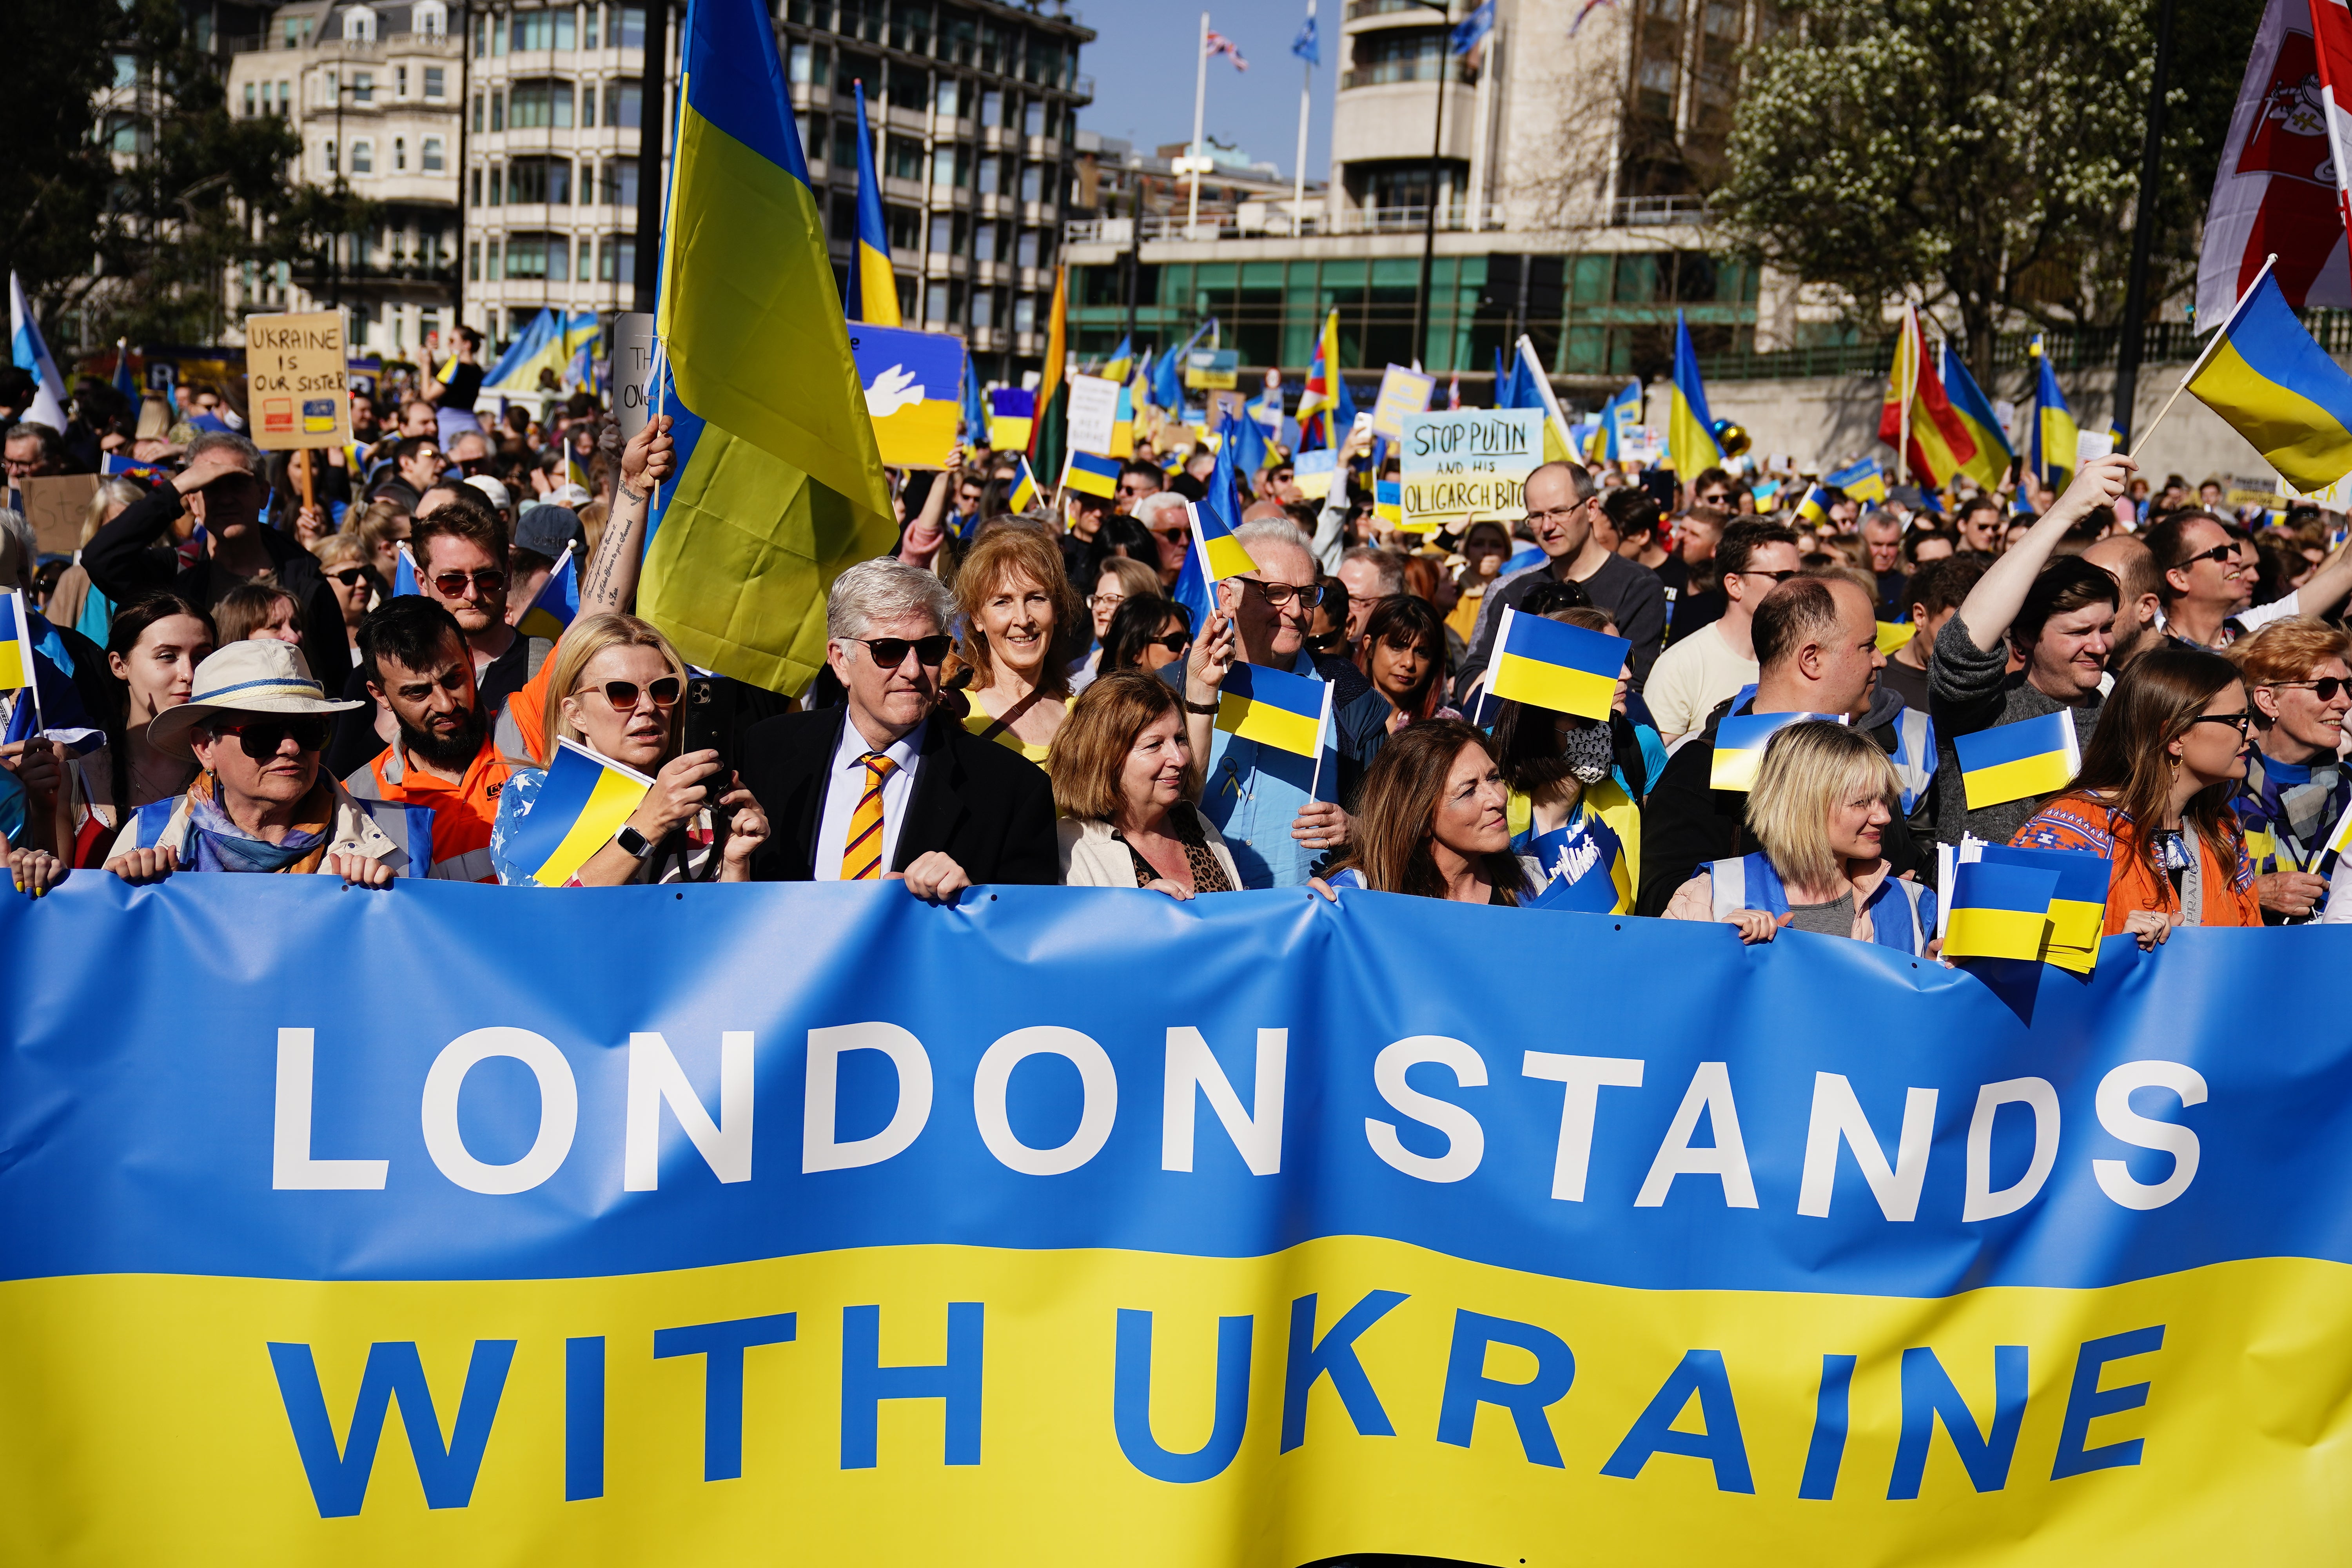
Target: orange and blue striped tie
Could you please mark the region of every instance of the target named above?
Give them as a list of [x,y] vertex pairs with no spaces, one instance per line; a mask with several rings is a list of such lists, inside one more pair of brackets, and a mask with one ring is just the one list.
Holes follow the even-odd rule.
[[879,879],[884,841],[883,826],[883,791],[885,780],[897,767],[896,762],[882,752],[868,752],[859,759],[868,773],[866,787],[853,813],[842,860],[841,880],[871,880]]

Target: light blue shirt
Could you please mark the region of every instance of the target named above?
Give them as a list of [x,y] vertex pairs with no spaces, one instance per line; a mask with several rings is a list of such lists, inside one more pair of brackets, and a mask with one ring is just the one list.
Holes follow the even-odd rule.
[[[1213,729],[1201,809],[1227,842],[1245,889],[1305,886],[1314,865],[1330,851],[1307,846],[1292,837],[1293,821],[1311,798],[1336,799],[1339,764],[1334,735],[1327,733],[1318,782],[1316,760]],[[1294,661],[1293,673],[1323,679],[1311,659],[1302,657]]]

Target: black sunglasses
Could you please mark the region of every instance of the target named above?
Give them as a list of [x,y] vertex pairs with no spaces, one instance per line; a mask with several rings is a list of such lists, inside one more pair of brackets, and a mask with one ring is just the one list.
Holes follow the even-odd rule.
[[1192,639],[1186,634],[1177,633],[1155,638],[1146,639],[1144,646],[1161,647],[1175,655],[1181,655],[1188,650]]
[[368,574],[366,569],[354,567],[331,572],[328,575],[336,583],[346,587],[355,584],[364,579]]
[[2215,546],[2188,557],[2179,563],[2178,569],[2186,569],[2192,566],[2198,562],[2209,560],[2223,563],[2235,556],[2237,547],[2233,542]]
[[641,691],[649,696],[656,710],[666,710],[675,706],[681,696],[682,683],[677,676],[666,676],[656,679],[641,689],[637,683],[622,680],[607,680],[593,689],[600,689],[615,711],[633,711],[638,705]]
[[1801,574],[1801,571],[1793,569],[1788,570],[1768,571],[1748,569],[1738,574],[1744,576],[1748,575],[1768,577],[1777,584],[1784,583]]
[[2192,720],[2192,723],[2210,722],[2228,725],[2237,730],[2242,738],[2250,734],[2253,722],[2253,715],[2250,710],[2232,714],[2201,715]]
[[292,718],[260,720],[213,726],[215,734],[233,734],[244,752],[251,760],[265,761],[277,755],[286,739],[291,737],[300,751],[312,753],[322,749],[329,733],[329,722],[323,718]]
[[2277,681],[2266,683],[2274,689],[2299,688],[2310,689],[2317,700],[2324,703],[2331,700],[2348,684],[2340,678],[2329,677],[2305,681]]
[[893,637],[845,639],[865,644],[877,668],[895,671],[903,664],[909,651],[914,653],[920,667],[930,668],[942,664],[952,645],[952,637],[946,633],[912,639]]

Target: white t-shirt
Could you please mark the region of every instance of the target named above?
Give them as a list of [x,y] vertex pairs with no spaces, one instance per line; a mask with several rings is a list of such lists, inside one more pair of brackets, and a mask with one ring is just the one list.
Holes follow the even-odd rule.
[[1713,708],[1759,679],[1759,665],[1753,658],[1742,658],[1725,639],[1717,624],[1712,623],[1664,650],[1654,665],[1642,692],[1664,736],[1671,738],[1699,731]]

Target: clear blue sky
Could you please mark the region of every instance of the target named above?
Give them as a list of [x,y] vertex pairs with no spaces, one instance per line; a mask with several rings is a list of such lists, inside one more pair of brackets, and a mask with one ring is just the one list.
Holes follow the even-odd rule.
[[[1081,52],[1081,68],[1096,79],[1095,101],[1080,112],[1079,125],[1109,137],[1127,139],[1142,150],[1190,139],[1195,77],[1192,62],[1202,6],[1139,0],[1081,0],[1071,7],[1100,36]],[[1224,57],[1210,62],[1204,127],[1207,134],[1293,174],[1302,63],[1289,50],[1307,10],[1304,0],[1217,0],[1208,5],[1213,28],[1234,39],[1250,64],[1247,73],[1237,72]],[[1342,0],[1318,0],[1322,63],[1316,75],[1307,171],[1311,181],[1328,174],[1331,97],[1336,86]]]

